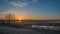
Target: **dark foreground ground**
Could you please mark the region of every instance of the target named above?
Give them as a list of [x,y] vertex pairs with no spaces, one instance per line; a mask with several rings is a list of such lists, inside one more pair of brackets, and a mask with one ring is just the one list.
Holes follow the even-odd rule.
[[30,29],[18,28],[14,28],[10,27],[0,26],[0,34],[60,34],[60,31],[58,30],[41,30],[37,31],[37,30]]
[[[32,25],[33,24],[45,25],[44,24],[47,26],[52,26],[56,27],[54,26],[59,27],[57,30],[54,28],[52,29],[54,30],[44,29],[39,29],[35,28],[37,29],[32,29],[31,27],[31,29],[24,27],[26,28],[19,28],[22,27],[16,24],[15,25],[13,24],[7,23],[9,22],[5,23],[3,20],[0,24],[0,34],[60,34],[60,29],[59,29],[60,27],[60,21],[34,21],[30,20],[32,21],[28,20],[30,21],[22,21],[25,22],[27,23],[25,24],[29,23],[27,24],[31,24],[26,26],[28,26]],[[56,23],[55,24],[55,22],[56,22]]]

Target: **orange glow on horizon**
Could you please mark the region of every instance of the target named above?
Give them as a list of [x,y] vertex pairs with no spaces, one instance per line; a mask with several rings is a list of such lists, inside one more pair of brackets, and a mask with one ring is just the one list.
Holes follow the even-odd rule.
[[16,17],[18,21],[19,20],[28,20],[32,19],[26,16],[21,15]]
[[18,20],[31,20],[28,18],[18,18]]
[[[59,18],[52,17],[48,17],[40,16],[34,16],[22,15],[15,15],[15,16],[10,19],[13,20],[22,20],[20,21],[25,20],[58,20],[59,19],[60,20]],[[8,19],[4,16],[1,17],[0,15],[0,21],[1,19],[4,20],[10,20]]]

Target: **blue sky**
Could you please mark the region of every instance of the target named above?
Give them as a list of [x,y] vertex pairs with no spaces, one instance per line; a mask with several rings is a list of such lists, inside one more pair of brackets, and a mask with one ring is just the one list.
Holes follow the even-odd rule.
[[0,14],[5,14],[12,13],[16,15],[17,16],[22,17],[20,16],[25,17],[35,19],[60,19],[60,0],[0,0]]

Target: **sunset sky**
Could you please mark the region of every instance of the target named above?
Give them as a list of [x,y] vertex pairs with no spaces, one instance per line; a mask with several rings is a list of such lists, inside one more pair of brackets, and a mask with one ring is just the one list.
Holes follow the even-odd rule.
[[17,18],[28,19],[43,20],[47,20],[45,19],[50,20],[54,19],[52,20],[56,19],[60,19],[60,0],[0,0],[0,15],[3,14],[10,14],[8,13],[14,14]]

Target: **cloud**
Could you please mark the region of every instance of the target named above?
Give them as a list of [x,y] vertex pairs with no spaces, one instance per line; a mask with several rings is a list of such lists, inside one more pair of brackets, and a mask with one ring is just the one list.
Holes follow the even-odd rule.
[[11,5],[18,7],[23,7],[33,3],[37,2],[37,0],[6,0],[4,1]]
[[27,5],[28,5],[28,3],[22,2],[16,2],[18,3],[14,2],[10,2],[9,4],[10,4],[17,7],[23,7]]

